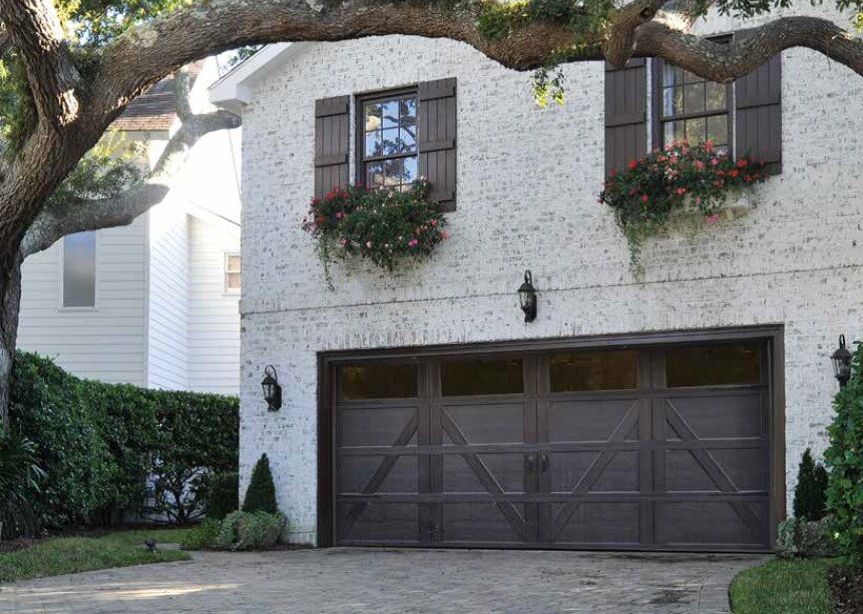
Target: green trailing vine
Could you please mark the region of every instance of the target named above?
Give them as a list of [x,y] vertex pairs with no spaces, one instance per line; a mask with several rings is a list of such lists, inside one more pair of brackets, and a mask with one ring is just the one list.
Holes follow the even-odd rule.
[[329,264],[335,259],[358,257],[370,260],[379,267],[392,272],[401,260],[421,260],[428,257],[439,244],[448,237],[445,218],[438,204],[429,198],[430,184],[425,180],[420,180],[404,192],[388,189],[368,190],[361,186],[353,186],[346,189],[335,188],[322,198],[312,199],[309,213],[303,221],[302,227],[317,241],[317,250],[324,268],[326,279],[331,283]]
[[707,225],[716,223],[723,205],[732,193],[741,191],[765,180],[767,176],[764,162],[745,156],[735,160],[715,149],[710,140],[696,145],[691,145],[685,141],[672,143],[663,150],[655,150],[640,160],[632,160],[624,172],[609,174],[598,200],[612,208],[617,222],[628,241],[632,268],[637,274],[641,274],[640,252],[644,240],[665,228],[676,211],[690,210],[700,215]]

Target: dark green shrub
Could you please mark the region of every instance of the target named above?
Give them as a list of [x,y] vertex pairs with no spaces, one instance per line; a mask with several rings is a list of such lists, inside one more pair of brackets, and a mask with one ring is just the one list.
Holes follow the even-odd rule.
[[825,517],[818,521],[809,521],[802,517],[792,517],[780,523],[777,529],[777,537],[775,549],[776,556],[780,558],[819,558],[835,556],[836,552],[836,543],[832,534],[830,519]]
[[826,491],[828,480],[827,472],[823,465],[814,461],[811,451],[808,447],[804,453],[799,467],[798,480],[794,493],[793,509],[795,518],[811,521],[820,521],[826,514]]
[[209,490],[207,517],[209,519],[222,519],[230,513],[239,509],[239,491],[238,472],[229,472],[227,473],[216,473],[211,476]]
[[41,524],[38,512],[30,502],[39,496],[42,483],[47,475],[39,465],[37,454],[37,446],[32,442],[13,433],[6,434],[0,433],[0,539],[10,539],[20,536],[33,536],[38,530]]
[[68,375],[51,361],[32,354],[18,352],[13,366],[10,413],[12,430],[37,444],[39,461],[47,474],[40,496],[33,501],[37,514],[48,526],[57,527],[86,522],[98,510],[111,506],[116,498],[117,486],[123,475],[96,424],[93,408],[86,402],[79,380]]
[[222,520],[219,533],[214,542],[212,547],[223,550],[258,550],[270,548],[276,544],[284,524],[284,519],[281,514],[273,514],[261,511],[252,512],[240,511],[235,511]]
[[187,532],[181,543],[182,548],[188,550],[197,550],[213,548],[219,535],[222,524],[220,519],[208,518],[191,530]]
[[253,512],[262,511],[271,514],[277,514],[278,510],[273,479],[267,455],[264,453],[254,467],[249,486],[245,495],[242,511],[247,512]]
[[[97,519],[118,519],[125,512],[158,514],[182,523],[201,515],[206,508],[206,482],[212,471],[236,471],[238,463],[238,399],[217,395],[144,389],[128,385],[111,385],[70,376],[48,359],[19,351],[13,367],[11,417],[13,430],[37,444],[39,463],[47,473],[40,496],[32,502],[45,525],[58,528],[72,524],[88,524]],[[149,479],[152,483],[153,505],[143,508]]]
[[150,471],[156,475],[155,492],[156,503],[153,511],[166,515],[178,522],[186,522],[202,515],[206,509],[207,480],[211,472],[236,471],[238,466],[239,434],[239,415],[237,398],[217,395],[182,392],[148,391],[155,395],[157,421],[161,434]]
[[850,382],[836,396],[834,402],[835,415],[832,424],[828,426],[830,445],[824,455],[829,474],[827,493],[827,511],[833,516],[834,528],[840,550],[856,564],[863,564],[863,371],[863,346],[858,344],[853,357]]

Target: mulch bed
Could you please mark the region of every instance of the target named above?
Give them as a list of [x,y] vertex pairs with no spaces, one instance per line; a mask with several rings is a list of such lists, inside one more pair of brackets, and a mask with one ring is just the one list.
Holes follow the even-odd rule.
[[828,572],[827,578],[835,601],[837,614],[858,614],[863,613],[863,569],[857,569],[845,567],[831,567]]

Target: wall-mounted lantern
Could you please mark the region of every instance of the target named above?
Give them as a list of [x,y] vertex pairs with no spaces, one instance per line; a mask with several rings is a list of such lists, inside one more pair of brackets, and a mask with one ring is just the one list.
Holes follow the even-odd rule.
[[846,343],[844,335],[840,335],[839,340],[839,348],[832,354],[831,359],[833,366],[835,376],[839,383],[840,389],[845,387],[850,379],[851,373],[851,366],[852,356],[850,352],[846,347]]
[[275,369],[273,365],[268,365],[265,369],[265,376],[261,383],[263,391],[264,397],[268,405],[268,411],[274,412],[279,410],[282,405],[282,392],[281,387],[278,382],[278,377]]
[[525,315],[524,322],[531,322],[535,320],[537,313],[537,301],[536,290],[532,283],[532,275],[530,270],[526,270],[524,274],[524,281],[518,290],[519,299],[521,308]]

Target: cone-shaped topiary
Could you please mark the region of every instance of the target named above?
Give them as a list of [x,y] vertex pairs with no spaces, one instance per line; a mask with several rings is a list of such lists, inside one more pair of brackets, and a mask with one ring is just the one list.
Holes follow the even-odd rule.
[[257,463],[253,471],[243,504],[242,511],[247,512],[263,511],[272,514],[277,514],[278,510],[273,479],[268,458],[265,452]]
[[798,481],[795,488],[793,506],[795,518],[804,518],[810,521],[819,521],[826,515],[826,490],[828,482],[828,476],[826,470],[821,464],[814,461],[810,450],[808,447],[803,455],[799,468]]

